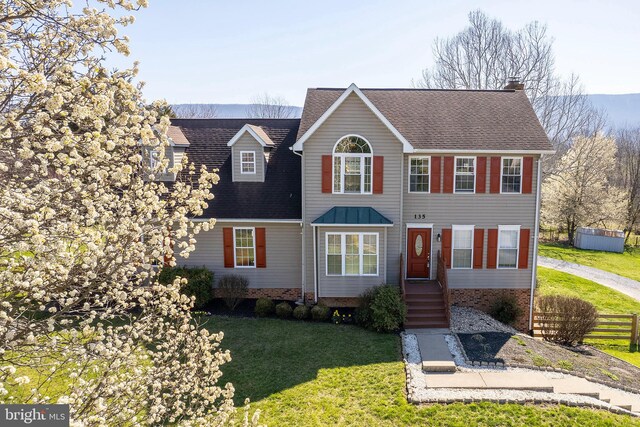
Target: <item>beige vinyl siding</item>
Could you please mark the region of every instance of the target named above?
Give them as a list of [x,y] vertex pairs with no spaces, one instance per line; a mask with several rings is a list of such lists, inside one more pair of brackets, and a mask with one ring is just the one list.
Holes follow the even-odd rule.
[[[264,177],[266,165],[266,159],[264,153],[264,149],[256,139],[251,136],[247,131],[240,138],[232,147],[233,175],[233,182],[264,182]],[[255,152],[256,170],[256,174],[242,174],[241,172],[240,153],[243,151],[251,151]]]
[[[196,250],[186,258],[177,258],[177,264],[188,266],[204,266],[213,271],[217,279],[226,274],[235,274],[246,277],[249,281],[251,288],[301,288],[302,258],[300,250],[301,244],[301,224],[255,223],[238,223],[218,222],[212,230],[198,234],[197,239]],[[266,268],[224,268],[223,227],[265,227],[266,255]]]
[[[334,206],[371,206],[392,221],[395,225],[387,229],[387,255],[384,266],[389,283],[397,283],[399,275],[399,255],[401,223],[400,213],[402,177],[402,144],[355,94],[351,94],[305,143],[303,156],[304,184],[304,205],[306,276],[305,292],[314,292],[313,228],[309,224]],[[339,139],[348,134],[356,134],[365,138],[372,146],[373,156],[384,156],[384,183],[383,194],[373,194],[363,195],[322,193],[321,188],[322,173],[321,168],[322,155],[331,155],[335,144]],[[341,292],[346,296],[357,296],[363,288],[360,278],[342,277],[341,285],[320,275],[318,283],[319,294],[327,297],[326,291],[336,294]],[[342,285],[343,291],[337,290]]]
[[[370,287],[385,284],[386,264],[384,233],[385,229],[381,227],[318,227],[318,269],[319,281],[322,285],[319,288],[319,297],[357,297],[364,291]],[[326,276],[326,233],[333,233],[378,233],[378,274],[375,276]]]
[[[441,246],[435,237],[444,228],[449,228],[453,225],[474,225],[485,230],[484,236],[483,267],[486,266],[488,234],[486,230],[501,225],[520,225],[531,230],[531,239],[529,247],[529,269],[498,269],[448,270],[449,287],[454,288],[529,288],[531,284],[531,267],[533,263],[533,240],[535,236],[535,219],[538,165],[537,156],[534,160],[532,194],[489,194],[490,178],[490,158],[501,154],[482,154],[487,157],[486,190],[485,194],[435,193],[424,194],[408,192],[408,175],[404,180],[404,205],[403,214],[405,223],[420,223],[433,224],[432,273],[434,279],[436,272],[436,255]],[[406,175],[409,155],[405,155],[405,169]],[[403,232],[403,248],[406,248],[406,236]],[[442,157],[455,155],[452,154],[438,154]],[[445,173],[442,167],[441,174]],[[425,218],[420,217],[424,214]]]

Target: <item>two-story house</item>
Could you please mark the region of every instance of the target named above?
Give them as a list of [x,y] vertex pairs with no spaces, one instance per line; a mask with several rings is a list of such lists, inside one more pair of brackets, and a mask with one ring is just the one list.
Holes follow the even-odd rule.
[[[215,196],[204,216],[218,218],[214,230],[199,235],[197,250],[179,264],[208,266],[219,276],[234,272],[250,280],[250,296],[323,303],[333,307],[356,305],[360,294],[370,287],[386,283],[400,285],[409,304],[407,327],[446,326],[446,303],[487,310],[501,296],[515,297],[524,313],[517,326],[528,328],[535,282],[536,234],[538,223],[541,156],[553,150],[520,84],[494,91],[401,89],[361,89],[353,85],[346,89],[308,89],[301,119],[174,119],[172,132],[185,138],[176,148],[187,151],[192,161],[219,169],[220,183],[212,189]],[[441,286],[446,272],[445,295]]]

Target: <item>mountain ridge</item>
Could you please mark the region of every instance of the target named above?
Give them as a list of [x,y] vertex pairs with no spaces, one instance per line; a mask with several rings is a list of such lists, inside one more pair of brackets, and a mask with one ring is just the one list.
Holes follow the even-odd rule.
[[[603,110],[607,116],[608,126],[613,129],[619,129],[627,127],[640,127],[640,93],[630,93],[628,94],[589,94],[587,95],[595,107]],[[248,109],[252,104],[172,104],[172,107],[177,107],[175,110],[195,107],[200,110],[215,110],[216,114],[215,118],[248,118]],[[296,106],[291,106],[294,112],[294,118],[301,117],[302,107]]]

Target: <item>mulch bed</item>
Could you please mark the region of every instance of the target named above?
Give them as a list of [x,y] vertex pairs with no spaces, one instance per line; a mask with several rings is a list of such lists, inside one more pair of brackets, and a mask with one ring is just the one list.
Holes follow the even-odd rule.
[[573,347],[566,347],[525,336],[499,332],[457,334],[467,356],[470,361],[494,363],[498,362],[507,365],[517,364],[540,368],[550,367],[563,369],[567,371],[609,383],[617,384],[640,391],[640,368],[599,351],[590,346],[585,345]]

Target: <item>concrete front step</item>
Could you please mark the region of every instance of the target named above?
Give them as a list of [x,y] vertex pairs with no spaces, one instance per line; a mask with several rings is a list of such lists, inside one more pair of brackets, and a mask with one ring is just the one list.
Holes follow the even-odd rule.
[[426,331],[416,333],[422,361],[422,369],[426,372],[456,372],[456,366],[448,346],[444,338],[444,334],[440,333],[430,333]]
[[[564,394],[576,394],[595,398],[601,400],[605,401],[600,398],[600,389],[592,383],[583,378],[571,377],[555,379],[550,380],[553,386],[555,393]],[[608,402],[608,400],[604,402]]]

